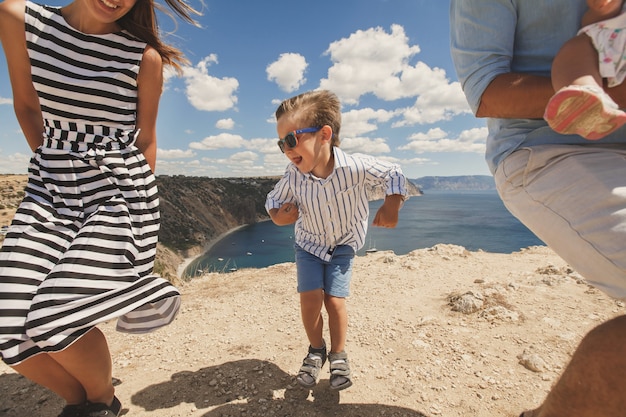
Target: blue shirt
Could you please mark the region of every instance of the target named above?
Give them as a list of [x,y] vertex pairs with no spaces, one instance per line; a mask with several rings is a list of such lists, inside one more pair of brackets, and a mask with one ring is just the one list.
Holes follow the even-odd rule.
[[338,148],[333,146],[334,158],[334,169],[327,178],[321,179],[309,173],[305,174],[299,171],[293,163],[289,164],[284,175],[267,197],[265,207],[268,212],[289,202],[298,205],[299,216],[295,224],[295,243],[308,252],[326,261],[332,260],[332,250],[339,245],[350,245],[356,251],[363,246],[367,232],[369,211],[367,192],[368,187],[385,187],[385,195],[398,194],[407,197],[406,179],[398,165],[379,160],[371,156],[359,154],[348,155]]
[[[585,0],[451,0],[450,11],[450,23],[451,51],[457,75],[472,111],[476,113],[484,90],[496,76],[511,72],[525,73],[549,77],[553,58],[565,42],[576,35],[580,27],[582,16],[587,8]],[[543,119],[508,119],[488,118],[487,123],[489,133],[487,138],[486,159],[492,174],[503,158],[521,147],[550,144],[589,144],[589,141],[577,135],[562,135],[553,131]],[[624,142],[626,129],[622,128],[596,143],[609,143]]]

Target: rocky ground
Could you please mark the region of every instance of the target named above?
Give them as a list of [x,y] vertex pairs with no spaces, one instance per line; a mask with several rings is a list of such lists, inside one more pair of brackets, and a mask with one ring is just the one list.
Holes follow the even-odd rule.
[[[626,314],[624,303],[615,301],[590,286],[546,247],[533,247],[510,255],[468,251],[460,247],[445,244],[399,256],[389,252],[378,252],[357,258],[348,306],[350,319],[347,348],[352,363],[354,386],[342,392],[329,391],[327,366],[317,387],[310,391],[299,388],[293,379],[308,346],[299,318],[298,297],[295,290],[295,264],[289,263],[225,274],[210,274],[181,285],[184,305],[173,325],[145,336],[130,336],[114,332],[114,322],[103,325],[112,353],[117,392],[127,416],[196,417],[348,416],[353,417],[518,416],[522,410],[538,405],[559,375],[583,335],[594,326],[616,315]],[[28,382],[5,365],[0,365],[0,417],[55,417],[63,402],[51,393]]]

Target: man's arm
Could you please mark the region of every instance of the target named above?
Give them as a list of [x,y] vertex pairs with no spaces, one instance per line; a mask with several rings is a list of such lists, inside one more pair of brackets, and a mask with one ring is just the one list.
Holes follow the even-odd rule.
[[495,77],[482,94],[476,116],[481,117],[510,118],[542,118],[548,101],[554,93],[550,78],[520,73],[505,73]]

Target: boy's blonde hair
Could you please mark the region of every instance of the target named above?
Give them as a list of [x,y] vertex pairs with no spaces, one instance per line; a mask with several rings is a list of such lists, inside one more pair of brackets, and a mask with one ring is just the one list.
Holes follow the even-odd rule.
[[339,135],[341,124],[341,106],[338,97],[333,93],[327,90],[316,90],[314,91],[309,91],[285,100],[280,104],[275,113],[276,120],[280,119],[283,115],[288,115],[303,124],[303,127],[322,127],[326,125],[330,126],[333,132],[333,136],[331,140],[331,145],[339,147],[340,139]]

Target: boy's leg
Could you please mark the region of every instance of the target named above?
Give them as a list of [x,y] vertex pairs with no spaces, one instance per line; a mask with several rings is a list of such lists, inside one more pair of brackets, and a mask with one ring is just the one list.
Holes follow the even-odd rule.
[[346,299],[349,295],[349,291],[354,257],[354,250],[348,246],[340,246],[335,249],[332,259],[325,272],[324,287],[326,291],[324,302],[328,315],[331,340],[331,348],[328,356],[331,375],[330,380],[330,388],[334,390],[341,390],[352,386],[351,372],[348,357],[345,350],[348,321]]
[[310,344],[313,348],[320,348],[324,345],[323,336],[323,318],[321,314],[321,310],[324,298],[324,294],[322,289],[318,289],[300,293],[300,305],[302,322]]
[[296,377],[296,381],[303,387],[309,389],[315,386],[319,380],[320,372],[327,358],[327,352],[325,343],[323,337],[323,319],[321,314],[321,310],[323,301],[323,289],[318,289],[302,292],[300,294],[301,314],[302,320],[309,343],[308,353],[304,359]]
[[330,352],[335,353],[341,352],[345,350],[346,336],[347,333],[348,319],[346,303],[346,299],[342,297],[337,297],[326,294],[324,298],[324,302],[328,315],[330,336],[331,342]]
[[329,318],[329,325],[331,340],[331,349],[328,356],[331,375],[330,380],[330,388],[336,390],[341,390],[352,386],[351,372],[348,357],[345,351],[345,345],[347,332],[348,318],[345,298],[326,295],[325,300],[325,304]]

